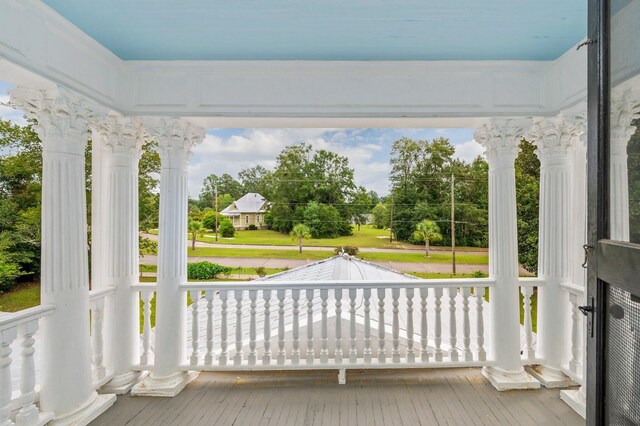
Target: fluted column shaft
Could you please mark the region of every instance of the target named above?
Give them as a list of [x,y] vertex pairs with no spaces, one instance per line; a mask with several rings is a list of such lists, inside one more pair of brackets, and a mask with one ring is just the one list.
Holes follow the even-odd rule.
[[88,119],[91,114],[82,101],[72,95],[43,91],[30,91],[18,89],[12,92],[12,100],[38,122],[34,127],[43,144],[42,213],[41,304],[46,305],[55,305],[55,312],[43,320],[41,336],[46,355],[42,359],[40,405],[42,411],[53,411],[58,418],[90,406],[98,397],[92,387],[89,321],[89,293],[85,177],[85,149],[88,138]]
[[106,243],[104,254],[104,281],[115,288],[112,310],[107,311],[105,330],[107,347],[110,347],[110,364],[115,377],[105,386],[105,390],[120,393],[126,392],[137,380],[139,373],[132,370],[133,365],[139,363],[140,352],[139,333],[139,297],[130,287],[138,283],[139,269],[138,228],[138,166],[143,140],[143,128],[140,120],[111,116],[99,123],[99,131],[104,139],[104,148],[102,154],[104,161],[104,186],[106,193],[105,239]]
[[[540,184],[538,274],[546,284],[538,289],[538,337],[537,352],[542,359],[547,381],[564,380],[561,374],[564,344],[569,338],[568,296],[560,285],[570,281],[572,274],[572,225],[576,212],[573,205],[574,197],[574,175],[573,170],[575,146],[580,136],[575,121],[562,116],[548,118],[536,119],[528,137],[537,147],[536,153],[541,161]],[[554,378],[549,375],[559,375]]]
[[475,139],[486,148],[486,154],[489,167],[489,275],[497,281],[490,293],[490,308],[492,312],[492,331],[490,337],[490,353],[495,363],[495,369],[513,375],[522,374],[523,370],[520,360],[519,288],[518,283],[519,267],[518,260],[515,173],[514,163],[519,151],[519,143],[522,133],[522,127],[510,120],[496,120],[475,132]]

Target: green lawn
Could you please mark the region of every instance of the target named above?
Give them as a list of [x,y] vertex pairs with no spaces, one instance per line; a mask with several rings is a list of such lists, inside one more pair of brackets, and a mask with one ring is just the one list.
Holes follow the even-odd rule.
[[29,308],[40,304],[40,285],[37,283],[29,283],[20,285],[10,292],[0,294],[0,311],[5,312],[14,312]]
[[[358,231],[356,227],[353,228],[353,235],[340,237],[332,239],[313,239],[305,240],[305,245],[312,247],[335,247],[348,245],[355,246],[362,248],[388,248],[411,249],[418,249],[421,247],[402,242],[389,243],[389,231],[377,229],[369,225],[365,225]],[[256,230],[254,231],[245,230],[241,231],[237,231],[233,239],[219,238],[216,243],[213,232],[207,232],[202,236],[198,236],[196,240],[216,244],[253,245],[266,245],[289,246],[295,247],[298,245],[288,235],[276,231],[268,230]],[[482,251],[487,249],[479,248],[470,248],[462,247],[456,249],[459,251]],[[157,234],[157,229],[148,233]]]
[[[330,252],[322,251],[307,250],[303,249],[303,253],[298,253],[298,250],[257,249],[203,247],[196,247],[195,250],[188,249],[188,256],[193,257],[217,257],[240,258],[267,258],[290,259],[304,259],[319,260],[328,258],[332,255]],[[451,254],[443,252],[432,252],[427,259],[422,252],[413,252],[397,253],[375,252],[360,253],[358,257],[368,261],[387,261],[408,262],[431,263],[451,263]],[[474,254],[456,253],[456,259],[458,264],[488,264],[488,254]]]
[[[240,268],[232,268],[232,273],[231,271],[230,277],[240,274],[245,275],[256,275],[256,268],[249,268],[244,267]],[[157,272],[157,265],[140,264],[140,272]],[[270,275],[281,272],[287,270],[284,268],[265,268],[266,275]]]

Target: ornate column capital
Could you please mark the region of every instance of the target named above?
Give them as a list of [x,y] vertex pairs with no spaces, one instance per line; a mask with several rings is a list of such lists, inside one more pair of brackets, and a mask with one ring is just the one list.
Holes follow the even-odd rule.
[[168,118],[164,117],[160,118],[143,118],[144,126],[158,144],[158,150],[161,160],[163,168],[185,168],[192,154],[192,149],[204,139],[205,133],[204,129],[199,127],[193,126],[181,119],[172,117]]
[[38,89],[17,88],[10,91],[12,103],[23,110],[29,117],[37,122],[32,126],[42,141],[44,151],[61,152],[83,155],[89,135],[89,123],[95,116],[95,110],[90,107],[90,103],[78,95],[67,90],[59,89],[42,90]]
[[138,160],[142,154],[142,147],[147,136],[141,119],[135,118],[123,117],[109,114],[106,118],[98,122],[94,126],[94,135],[98,135],[103,139],[104,147],[109,153],[128,157]]
[[586,121],[584,115],[568,116],[561,114],[554,117],[537,117],[533,119],[533,124],[525,136],[527,140],[535,144],[537,148],[535,152],[543,165],[553,163],[567,161],[577,145],[583,142],[586,134]]
[[515,159],[520,151],[519,144],[523,136],[525,124],[527,124],[525,120],[505,119],[492,119],[474,131],[474,139],[486,149],[486,156],[489,164],[494,167],[499,166],[506,166],[513,167]]
[[614,155],[618,154],[625,155],[628,142],[636,130],[636,126],[632,124],[635,118],[639,118],[640,110],[640,92],[629,89],[613,89],[611,95],[610,120],[610,132],[611,154]]

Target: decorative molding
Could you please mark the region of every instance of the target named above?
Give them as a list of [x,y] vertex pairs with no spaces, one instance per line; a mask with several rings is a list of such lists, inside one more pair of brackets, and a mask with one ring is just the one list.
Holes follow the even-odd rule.
[[84,99],[65,89],[57,89],[43,90],[18,88],[10,91],[11,102],[25,112],[29,118],[35,121],[33,127],[42,141],[44,150],[67,152],[84,155],[84,151],[89,135],[89,123],[95,116],[95,111],[89,108],[89,103]]
[[113,115],[109,115],[94,126],[94,134],[97,133],[104,138],[104,146],[110,153],[128,155],[137,160],[142,154],[142,147],[145,141],[146,133],[141,119],[137,118],[122,117]]
[[155,139],[158,144],[158,151],[161,158],[162,168],[180,166],[180,168],[185,168],[192,155],[192,150],[195,146],[203,141],[205,134],[204,128],[194,126],[179,118],[173,117],[145,117],[143,122],[150,135]]
[[620,88],[612,90],[611,96],[610,121],[611,143],[612,155],[621,154],[626,155],[626,147],[631,137],[636,132],[636,126],[632,125],[634,118],[639,118],[640,110],[640,92],[632,89],[627,89]]
[[474,139],[484,147],[485,146],[487,159],[490,164],[497,165],[504,159],[505,164],[513,167],[513,163],[520,150],[519,144],[523,137],[526,121],[521,119],[517,120],[513,119],[492,119],[485,123],[474,132]]
[[535,151],[543,166],[551,162],[555,162],[564,160],[568,161],[577,144],[586,133],[586,124],[585,117],[581,115],[565,117],[563,114],[553,117],[537,117],[533,119],[533,124],[529,130],[525,133],[525,138],[536,145],[537,149]]

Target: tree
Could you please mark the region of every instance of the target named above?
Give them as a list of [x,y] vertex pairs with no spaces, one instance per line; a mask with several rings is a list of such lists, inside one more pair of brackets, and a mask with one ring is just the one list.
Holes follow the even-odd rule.
[[302,246],[303,239],[307,239],[311,238],[311,233],[310,228],[303,224],[296,224],[293,228],[290,234],[293,240],[297,240],[299,248],[299,253],[302,253]]
[[521,151],[515,161],[516,189],[517,212],[518,250],[519,263],[528,271],[532,273],[537,273],[538,265],[539,186],[540,174],[540,163],[535,153],[535,145],[523,139],[520,144]]
[[[242,184],[236,180],[229,174],[224,174],[221,176],[211,174],[203,180],[203,185],[199,197],[198,203],[200,208],[202,209],[207,207],[212,208],[214,207],[213,198],[216,185],[217,187],[218,194],[228,194],[232,201],[237,199],[244,195]],[[223,207],[219,207],[221,210]]]
[[308,228],[313,238],[334,238],[341,235],[340,228],[343,224],[343,220],[335,207],[324,204],[320,204],[312,200],[303,211],[304,223]]
[[224,217],[218,213],[213,211],[208,211],[210,212],[205,213],[202,220],[203,227],[215,231],[216,221],[216,216],[218,220],[218,226]]
[[367,214],[371,213],[373,205],[372,200],[368,191],[364,187],[360,186],[357,190],[351,204],[352,210],[353,219],[359,230],[361,229],[361,225],[366,223],[367,218]]
[[203,235],[204,231],[203,227],[202,222],[194,220],[189,220],[188,225],[188,231],[191,235],[192,239],[192,250],[195,250],[196,246],[196,240],[197,236],[202,235]]
[[378,203],[373,209],[372,213],[372,217],[373,225],[378,229],[384,229],[389,226],[390,218],[390,213],[388,208],[386,204],[382,203]]
[[437,242],[442,240],[442,235],[438,226],[435,222],[428,220],[423,220],[416,225],[416,229],[414,233],[414,239],[417,240],[423,241],[425,245],[425,253],[426,257],[429,257],[429,250],[430,242]]
[[238,178],[243,188],[243,193],[259,193],[269,200],[269,184],[272,174],[268,169],[260,165],[258,165],[241,170],[238,174]]

